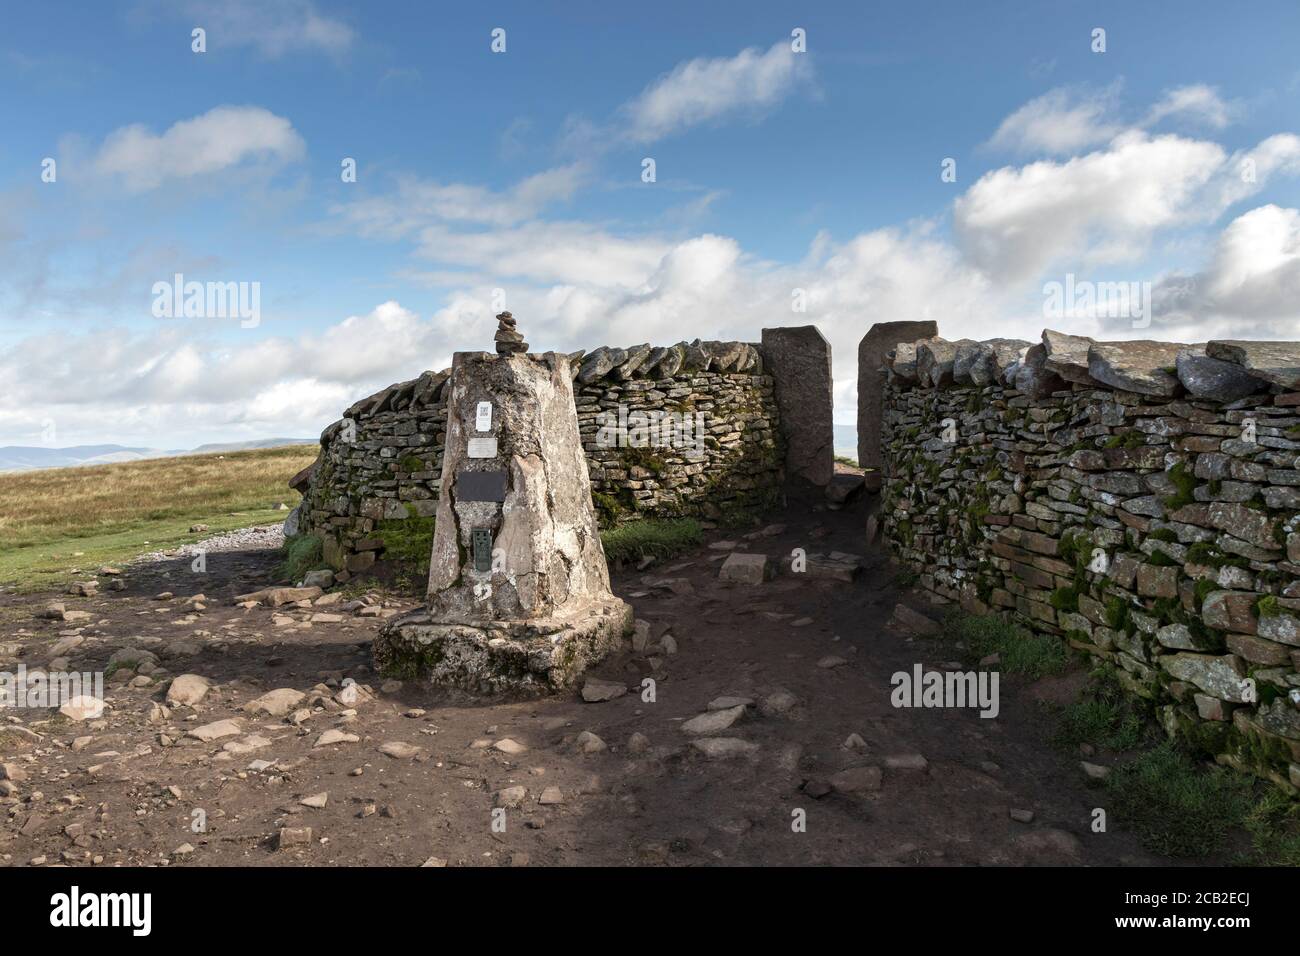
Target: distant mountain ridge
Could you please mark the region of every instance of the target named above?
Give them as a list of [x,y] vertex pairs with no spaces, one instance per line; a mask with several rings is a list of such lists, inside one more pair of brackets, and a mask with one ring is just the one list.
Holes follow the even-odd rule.
[[109,464],[147,459],[248,450],[289,445],[314,444],[318,439],[272,438],[239,442],[205,444],[189,450],[167,450],[111,444],[71,446],[66,448],[53,448],[38,446],[0,446],[0,472],[10,472]]

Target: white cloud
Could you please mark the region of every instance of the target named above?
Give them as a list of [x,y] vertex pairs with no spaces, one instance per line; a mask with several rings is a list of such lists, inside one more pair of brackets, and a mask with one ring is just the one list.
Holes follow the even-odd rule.
[[1027,102],[1005,118],[987,144],[993,148],[1021,154],[1052,155],[1070,155],[1108,142],[1126,130],[1144,129],[1168,120],[1187,121],[1219,130],[1230,123],[1239,107],[1223,100],[1214,88],[1204,84],[1191,84],[1167,90],[1141,120],[1124,121],[1120,100],[1121,83],[1117,81],[1101,91],[1081,87],[1059,87]]
[[1115,84],[1099,93],[1072,88],[1057,88],[1028,102],[1004,119],[988,143],[994,148],[1023,153],[1067,154],[1108,141],[1123,129],[1116,119],[1119,86]]
[[504,279],[526,280],[536,283],[591,283],[625,288],[641,283],[670,247],[654,236],[622,237],[590,223],[530,221],[511,228],[477,232],[457,231],[438,225],[420,230],[416,255],[432,262],[493,274]]
[[1258,191],[1272,174],[1297,169],[1300,141],[1290,135],[1267,139],[1249,154],[1258,158],[1256,177],[1247,183],[1240,174],[1240,157],[1231,157],[1216,143],[1168,135],[1153,136],[1131,130],[1115,138],[1107,148],[1062,162],[1040,161],[1021,167],[1006,167],[984,174],[954,205],[954,226],[960,245],[974,263],[1002,282],[1031,278],[1062,258],[1072,257],[1092,265],[1141,260],[1154,233],[1172,227],[1213,221],[1232,204]]
[[1275,175],[1300,175],[1300,137],[1293,134],[1275,134],[1262,141],[1253,148],[1236,152],[1224,164],[1217,181],[1217,192],[1214,201],[1221,210],[1253,195]]
[[[1188,239],[1278,175],[1300,173],[1300,137],[1283,133],[1233,154],[1211,141],[1128,128],[1085,155],[998,168],[979,178],[954,204],[952,241],[930,220],[872,230],[841,241],[819,234],[801,261],[778,263],[756,258],[730,235],[625,228],[616,222],[542,220],[549,207],[572,197],[590,172],[585,164],[556,167],[501,189],[407,177],[391,193],[334,206],[336,221],[370,238],[404,242],[429,279],[451,290],[441,308],[425,319],[392,301],[308,335],[208,341],[180,323],[130,337],[117,332],[32,337],[0,352],[1,432],[51,417],[114,437],[176,421],[271,435],[313,433],[371,390],[448,363],[452,349],[491,347],[493,289],[500,286],[535,351],[707,338],[757,340],[763,326],[816,324],[832,344],[837,408],[841,420],[852,420],[857,342],[874,321],[933,318],[946,337],[1037,336],[1043,325],[1040,288],[1047,269],[1120,263],[1136,270],[1156,238]],[[1253,332],[1291,338],[1300,265],[1300,212],[1263,205],[1232,220],[1196,274],[1169,276],[1160,292],[1179,306],[1157,337],[1191,340]],[[660,135],[729,111],[713,106],[664,111],[642,128]],[[169,157],[177,139],[170,130],[137,151]],[[1103,116],[1084,111],[1071,135],[1091,138]],[[1024,123],[1020,142],[1051,143],[1049,135]],[[807,313],[790,309],[794,289],[807,293]],[[687,64],[652,89],[671,90]],[[234,149],[221,162],[235,164],[251,153]],[[172,162],[173,175],[198,175]]]
[[155,188],[168,180],[185,179],[216,173],[252,159],[265,159],[282,162],[299,159],[305,154],[305,143],[288,120],[258,106],[220,106],[193,118],[177,122],[160,135],[139,124],[120,128],[108,135],[92,162],[95,172],[103,176],[118,178],[131,191],[143,191]]
[[745,49],[733,57],[699,58],[680,64],[649,86],[622,108],[628,136],[635,142],[650,142],[735,113],[756,113],[776,105],[812,75],[807,55],[793,53],[789,40],[781,40],[765,52],[755,48]]
[[426,320],[394,302],[385,302],[363,316],[351,316],[326,329],[296,338],[269,337],[247,342],[211,338],[191,323],[158,322],[158,328],[134,335],[115,329],[76,334],[64,331],[28,337],[0,351],[0,391],[9,399],[0,412],[0,432],[20,444],[22,435],[35,436],[45,420],[53,420],[65,445],[81,435],[86,441],[135,436],[150,445],[160,430],[183,435],[189,422],[218,434],[311,436],[358,398],[390,383],[414,377],[428,367],[445,367],[464,333],[442,319]]
[[525,179],[505,191],[496,191],[480,186],[456,183],[446,184],[410,176],[399,177],[395,193],[360,199],[334,206],[332,212],[351,224],[364,236],[391,239],[403,237],[428,224],[451,223],[509,226],[534,217],[551,205],[570,199],[587,174],[585,164],[573,163],[546,170]]
[[1175,88],[1166,92],[1158,102],[1152,106],[1146,118],[1146,125],[1153,125],[1169,117],[1181,117],[1202,123],[1214,129],[1221,129],[1229,124],[1232,118],[1233,108],[1221,98],[1215,88],[1202,84],[1195,84]]
[[1157,288],[1158,316],[1162,323],[1162,334],[1176,334],[1177,329],[1200,340],[1214,337],[1300,339],[1300,323],[1296,305],[1300,300],[1300,210],[1268,204],[1251,210],[1234,219],[1219,236],[1205,269],[1193,275],[1171,275]]
[[250,46],[271,59],[296,51],[319,51],[337,55],[347,51],[355,40],[355,31],[342,20],[321,14],[312,0],[188,0],[178,8],[171,4],[161,8],[169,12],[178,12],[194,26],[203,27],[208,33],[208,51],[215,52],[229,46]]

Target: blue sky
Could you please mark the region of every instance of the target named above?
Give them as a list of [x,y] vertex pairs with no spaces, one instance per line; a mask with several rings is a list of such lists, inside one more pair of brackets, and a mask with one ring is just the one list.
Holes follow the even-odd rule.
[[[13,6],[0,42],[0,344],[0,444],[117,442],[167,447],[319,431],[357,397],[491,342],[495,296],[514,312],[535,350],[727,337],[756,341],[763,326],[816,323],[834,346],[837,421],[853,422],[855,343],[875,320],[934,317],[944,337],[1037,336],[1045,324],[1103,338],[1296,338],[1300,286],[1299,6],[1293,3],[937,3],[925,5],[728,3],[335,4],[324,0],[186,1]],[[1154,324],[1084,314],[1045,321],[1043,285],[1070,274],[1089,282],[1150,282],[1157,305]],[[178,273],[201,282],[258,283],[261,307],[255,326],[223,317],[155,318],[153,287]],[[357,160],[357,182],[340,181],[343,158]],[[193,28],[206,30],[206,53],[191,51]],[[505,53],[491,52],[492,29],[505,29]],[[806,53],[790,49],[793,29],[806,30]],[[956,182],[940,179],[943,159],[956,160]],[[41,181],[44,159],[56,160],[56,181]],[[655,160],[655,182],[642,182],[643,159]],[[791,310],[794,289],[804,290],[807,312]],[[1094,28],[1105,29],[1105,52],[1092,51]]]

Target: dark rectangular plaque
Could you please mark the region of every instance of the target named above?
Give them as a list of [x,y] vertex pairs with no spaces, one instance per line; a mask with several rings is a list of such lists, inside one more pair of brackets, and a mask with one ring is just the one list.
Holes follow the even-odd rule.
[[471,538],[474,567],[476,571],[484,572],[492,570],[492,543],[491,530],[487,528],[476,527],[471,529]]
[[457,473],[456,496],[458,500],[469,502],[504,502],[507,484],[507,474],[504,470],[488,471],[476,471],[462,470]]

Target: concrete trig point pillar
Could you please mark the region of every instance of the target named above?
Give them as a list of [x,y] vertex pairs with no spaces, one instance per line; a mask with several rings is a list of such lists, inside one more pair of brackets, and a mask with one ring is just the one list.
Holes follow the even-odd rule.
[[446,441],[425,608],[397,618],[384,627],[374,642],[375,663],[381,673],[479,692],[544,692],[569,685],[586,667],[614,649],[632,627],[632,608],[612,594],[592,501],[587,466],[579,434],[568,357],[554,352],[530,355],[508,312],[498,316],[497,353],[456,352],[448,387]]

